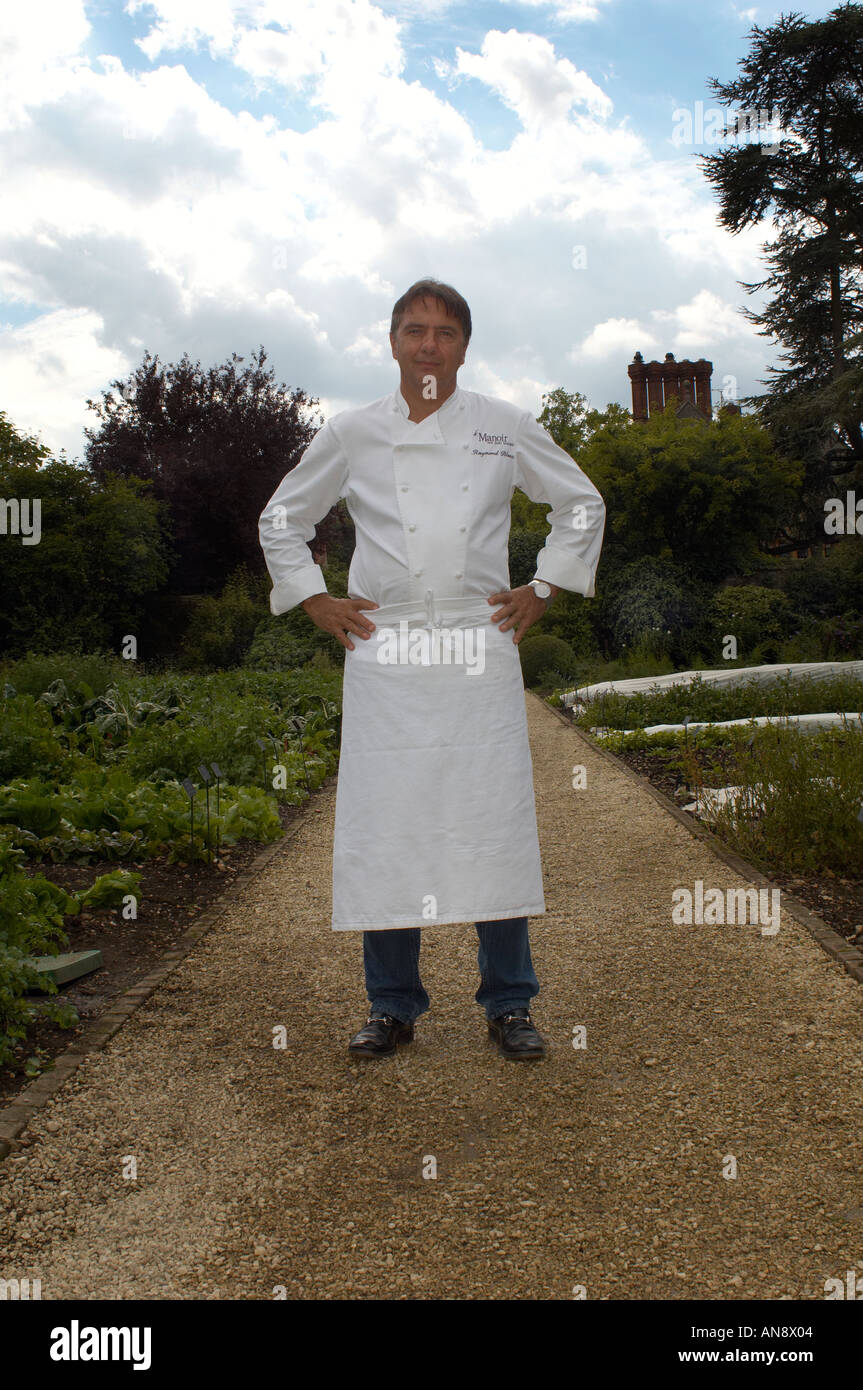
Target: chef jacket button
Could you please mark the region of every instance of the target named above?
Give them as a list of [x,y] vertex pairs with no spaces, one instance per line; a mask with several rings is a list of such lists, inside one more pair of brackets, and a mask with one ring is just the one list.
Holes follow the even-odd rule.
[[467,530],[466,526],[461,526],[459,529],[462,533],[466,531]]
[[470,446],[466,443],[461,447],[465,450],[467,450],[469,447]]
[[407,492],[409,489],[407,485],[402,485],[401,490],[403,492]]
[[408,526],[408,530],[412,532],[416,530],[416,524],[412,524]]
[[461,573],[457,573],[455,576],[456,579],[460,579],[464,577]]
[[421,570],[415,572],[415,577],[421,577],[423,571]]
[[463,484],[462,486],[462,490],[469,490],[469,484]]

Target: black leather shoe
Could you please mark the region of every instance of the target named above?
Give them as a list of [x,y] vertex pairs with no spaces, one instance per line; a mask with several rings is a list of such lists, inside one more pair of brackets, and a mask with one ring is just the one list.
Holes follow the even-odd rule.
[[545,1043],[531,1021],[528,1009],[517,1009],[489,1021],[489,1036],[497,1042],[500,1055],[513,1060],[530,1060],[542,1058],[546,1052]]
[[414,1037],[414,1025],[388,1015],[384,1016],[370,1016],[366,1023],[349,1042],[348,1049],[352,1054],[363,1056],[386,1056],[395,1052],[399,1043],[411,1042]]

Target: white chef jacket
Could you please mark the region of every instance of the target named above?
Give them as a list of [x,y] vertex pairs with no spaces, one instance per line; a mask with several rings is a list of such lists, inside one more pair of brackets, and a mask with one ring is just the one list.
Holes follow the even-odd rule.
[[435,412],[415,424],[400,389],[365,407],[339,412],[322,426],[296,466],[286,474],[261,514],[258,531],[273,584],[269,607],[277,615],[326,590],[324,575],[307,548],[317,524],[342,497],[355,524],[356,547],[348,575],[348,593],[382,605],[422,600],[428,589],[443,597],[482,597],[509,588],[508,549],[511,493],[519,486],[533,502],[549,501],[551,531],[537,557],[537,578],[592,597],[605,524],[605,505],[593,482],[527,411],[503,400],[457,387]]
[[[434,413],[415,424],[400,390],[363,408],[338,413],[321,428],[294,469],[286,475],[261,514],[259,532],[273,586],[269,603],[274,614],[284,613],[327,586],[307,547],[317,524],[342,496],[356,526],[356,549],[349,569],[348,593],[380,605],[366,612],[378,631],[345,652],[342,727],[333,855],[333,930],[377,930],[528,917],[545,911],[522,675],[513,635],[491,622],[490,594],[509,588],[508,551],[511,494],[517,485],[533,500],[550,502],[551,531],[537,558],[538,577],[591,597],[604,529],[605,504],[590,480],[528,412],[502,400],[458,388]],[[418,626],[470,627],[484,645],[484,669],[470,673],[451,665],[383,664],[376,640],[403,621]]]

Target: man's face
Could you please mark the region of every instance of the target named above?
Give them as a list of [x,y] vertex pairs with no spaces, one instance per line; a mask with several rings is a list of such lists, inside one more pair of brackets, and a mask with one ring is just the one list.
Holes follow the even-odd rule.
[[448,314],[443,304],[431,298],[419,298],[409,305],[402,316],[396,335],[390,334],[393,358],[399,363],[403,379],[407,379],[418,393],[429,395],[426,385],[428,378],[433,377],[436,384],[435,395],[451,390],[455,385],[457,371],[464,361],[466,349],[462,327],[456,318]]

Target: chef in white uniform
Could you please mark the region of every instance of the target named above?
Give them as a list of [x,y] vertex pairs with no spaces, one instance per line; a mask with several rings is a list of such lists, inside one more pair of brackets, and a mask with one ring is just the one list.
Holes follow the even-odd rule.
[[[541,1058],[546,1048],[529,1015],[529,1003],[540,988],[531,962],[527,918],[545,912],[522,674],[516,646],[560,588],[592,596],[606,518],[603,500],[586,475],[527,411],[501,399],[461,389],[456,382],[471,333],[470,309],[458,291],[436,280],[414,284],[394,305],[389,341],[402,378],[396,391],[364,407],[340,412],[324,424],[262,511],[258,531],[273,584],[269,605],[275,615],[301,604],[316,625],[333,634],[346,649],[333,859],[333,930],[362,930],[370,1017],[348,1046],[358,1056],[386,1056],[413,1037],[414,1022],[430,1005],[419,975],[421,928],[476,922],[481,985],[475,996],[504,1057]],[[530,584],[510,591],[508,565],[510,500],[515,487],[550,506],[551,528]],[[332,597],[308,547],[316,526],[342,497],[357,529],[346,598]]]

